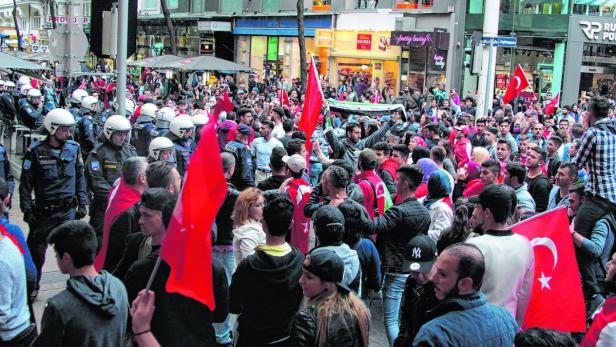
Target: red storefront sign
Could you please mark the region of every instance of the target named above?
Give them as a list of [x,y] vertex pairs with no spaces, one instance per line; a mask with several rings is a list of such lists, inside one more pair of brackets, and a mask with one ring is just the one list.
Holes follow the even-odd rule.
[[372,42],[372,34],[357,34],[357,50],[371,50]]

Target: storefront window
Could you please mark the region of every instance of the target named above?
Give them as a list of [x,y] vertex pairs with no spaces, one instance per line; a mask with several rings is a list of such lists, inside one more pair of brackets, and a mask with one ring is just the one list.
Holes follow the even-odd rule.
[[262,11],[265,13],[277,13],[280,9],[280,0],[262,0]]
[[243,0],[223,0],[225,1],[220,1],[221,11],[221,13],[242,13],[243,9]]
[[372,9],[376,8],[377,4],[378,4],[378,0],[356,0],[356,7],[354,8],[361,9]]
[[616,4],[612,1],[607,1],[603,4],[598,4],[596,1],[591,4],[584,4],[579,1],[574,4],[573,9],[574,14],[594,16],[616,16]]
[[190,3],[192,3],[191,12],[195,13],[199,13],[203,12],[203,0],[194,0]]

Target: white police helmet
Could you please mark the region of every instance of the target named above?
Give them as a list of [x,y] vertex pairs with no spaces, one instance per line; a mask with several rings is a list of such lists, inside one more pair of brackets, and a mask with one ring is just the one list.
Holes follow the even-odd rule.
[[75,126],[75,120],[72,114],[67,110],[60,108],[55,108],[47,113],[44,119],[44,127],[51,135],[55,134],[59,127],[71,127]]
[[155,119],[158,111],[158,107],[155,104],[151,103],[146,103],[141,106],[140,112],[139,121],[151,121]]
[[119,115],[112,115],[105,122],[103,131],[104,135],[107,140],[111,140],[111,138],[114,132],[127,132],[131,130],[131,125],[129,120],[125,116]]
[[81,102],[83,98],[88,96],[88,92],[82,89],[77,89],[72,92],[71,97],[77,101],[75,102]]
[[161,137],[157,137],[152,140],[149,145],[149,157],[155,160],[160,160],[160,155],[161,151],[168,150],[174,150],[174,143],[168,138],[163,136]]
[[29,85],[26,85],[20,86],[20,95],[25,97],[26,96],[27,96],[29,90],[32,89],[32,86],[28,84]]
[[156,118],[156,127],[159,128],[163,128],[168,129],[170,126],[171,121],[175,118],[175,112],[172,108],[168,107],[162,107],[158,112],[158,114]]
[[11,81],[6,81],[5,84],[5,88],[15,88],[15,83]]
[[38,97],[39,99],[42,95],[39,89],[32,88],[28,90],[27,95],[27,99],[30,101],[34,98]]
[[205,114],[201,113],[193,116],[192,115],[192,119],[194,126],[201,126],[207,124],[209,120],[209,117]]
[[81,107],[91,111],[97,111],[97,109],[99,102],[98,98],[97,98],[93,96],[85,96],[81,101]]
[[18,81],[18,84],[20,88],[25,85],[31,86],[31,79],[27,76],[21,76]]
[[189,115],[179,115],[178,117],[174,118],[171,122],[170,126],[169,131],[180,138],[183,138],[185,132],[194,128],[194,125]]

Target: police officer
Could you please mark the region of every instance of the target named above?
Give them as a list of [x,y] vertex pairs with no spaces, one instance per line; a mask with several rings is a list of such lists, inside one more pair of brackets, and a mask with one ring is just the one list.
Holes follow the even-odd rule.
[[155,128],[153,134],[154,137],[163,136],[169,131],[169,129],[171,122],[176,116],[175,112],[172,108],[168,107],[162,107],[158,112],[156,119]]
[[97,124],[94,118],[98,112],[98,99],[92,96],[86,96],[81,101],[80,118],[76,126],[75,140],[80,144],[83,156],[83,158],[86,158],[90,152],[96,145],[98,143],[97,136],[100,132]]
[[154,131],[154,121],[158,112],[158,109],[156,105],[152,103],[146,103],[141,106],[139,117],[137,118],[132,130],[130,142],[136,149],[139,156],[147,156],[149,144],[152,140]]
[[168,138],[163,136],[164,137],[157,137],[152,140],[149,145],[148,156],[148,162],[151,163],[157,161],[167,161],[175,163],[175,146],[173,142]]
[[210,118],[206,115],[202,113],[200,113],[192,116],[192,120],[195,127],[194,134],[193,149],[192,147],[191,152],[195,152],[194,151],[200,139],[201,131],[204,125],[208,123],[209,119]]
[[76,124],[78,124],[81,117],[80,109],[82,104],[81,103],[83,99],[89,95],[86,90],[81,89],[77,89],[72,92],[71,96],[68,100],[69,104],[69,111],[74,117]]
[[239,191],[241,191],[248,187],[251,187],[255,185],[252,159],[252,155],[248,147],[248,141],[251,134],[251,130],[249,126],[244,124],[239,124],[234,141],[230,141],[225,145],[224,150],[233,154],[236,160],[236,166],[232,177],[230,181]]
[[93,193],[93,198],[90,210],[90,224],[94,227],[100,244],[102,235],[103,219],[107,204],[107,199],[110,188],[121,175],[121,166],[124,160],[137,155],[134,147],[127,142],[128,134],[131,129],[130,121],[125,117],[120,115],[113,115],[107,119],[104,125],[104,129],[99,136],[99,140],[101,140],[89,154],[86,163],[86,174],[89,190]]
[[165,136],[173,142],[175,149],[176,166],[179,173],[183,177],[185,173],[190,157],[193,146],[192,144],[193,140],[192,138],[194,127],[191,117],[186,114],[178,116],[171,121],[169,132]]
[[[7,90],[6,86],[8,83],[4,81],[0,81],[0,113],[2,116],[1,120],[3,129],[4,130],[5,126],[7,130],[10,128],[15,118],[16,111],[15,102],[13,97],[12,92]],[[10,133],[10,129],[9,131],[6,133]]]
[[[32,143],[25,154],[21,172],[19,189],[20,199],[20,207],[24,215],[24,221],[28,223],[30,231],[27,238],[27,243],[37,269],[38,280],[32,297],[36,297],[47,246],[46,239],[50,231],[64,222],[85,217],[87,212],[88,198],[84,173],[84,168],[79,153],[79,143],[69,140],[73,128],[75,124],[73,116],[66,109],[56,108],[48,113],[44,121],[44,128],[48,134],[45,140]],[[34,191],[34,200],[31,198]]]
[[19,109],[19,119],[22,124],[30,129],[34,129],[40,127],[43,123],[43,119],[42,94],[38,89],[30,88],[27,93],[26,102],[21,102]]

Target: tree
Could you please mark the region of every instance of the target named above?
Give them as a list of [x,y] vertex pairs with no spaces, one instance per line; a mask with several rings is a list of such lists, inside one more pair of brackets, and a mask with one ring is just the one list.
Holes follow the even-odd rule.
[[302,87],[302,93],[305,91],[307,82],[307,68],[306,49],[304,31],[304,0],[297,0],[297,17],[298,33],[298,37],[300,52],[300,68]]
[[20,37],[20,31],[18,23],[17,12],[17,5],[16,0],[13,0],[13,9],[12,13],[14,20],[15,28],[17,39],[17,47],[18,51],[21,51],[22,50]]
[[172,20],[170,16],[170,12],[168,6],[167,0],[161,0],[161,6],[164,17],[166,21],[167,27],[169,33],[171,48],[171,54],[176,55],[177,55],[177,44],[175,32],[174,27]]

